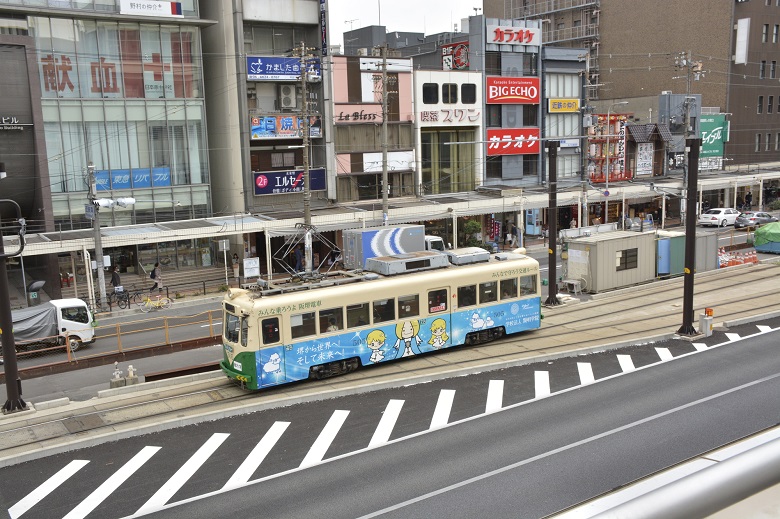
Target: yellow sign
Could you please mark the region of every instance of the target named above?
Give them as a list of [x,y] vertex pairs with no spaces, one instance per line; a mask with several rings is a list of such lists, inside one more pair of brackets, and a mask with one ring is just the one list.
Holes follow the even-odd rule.
[[580,112],[580,99],[552,98],[548,100],[548,113],[565,113]]

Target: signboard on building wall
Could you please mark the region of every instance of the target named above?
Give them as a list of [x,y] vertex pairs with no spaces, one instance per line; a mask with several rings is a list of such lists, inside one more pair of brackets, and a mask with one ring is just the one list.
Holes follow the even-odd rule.
[[442,53],[442,64],[443,70],[468,70],[469,66],[469,44],[465,42],[442,45],[441,49]]
[[320,23],[321,45],[321,52],[322,56],[328,56],[327,26],[327,21],[326,0],[320,0]]
[[452,109],[430,110],[420,112],[420,117],[419,122],[426,126],[439,124],[452,126],[462,122],[461,126],[469,126],[478,125],[481,118],[481,110],[474,108],[454,108]]
[[530,28],[496,25],[487,25],[486,32],[486,44],[506,45],[537,46],[541,45],[541,30],[537,28]]
[[116,169],[110,170],[96,170],[95,175],[96,187],[97,191],[106,191],[122,189],[140,188],[161,187],[171,186],[171,171],[169,167],[157,167],[153,168]]
[[654,143],[637,143],[637,149],[636,170],[635,172],[636,176],[651,176],[653,172]]
[[538,77],[510,77],[486,76],[486,104],[540,104],[540,81]]
[[497,128],[493,129],[487,129],[487,156],[513,155],[539,154],[540,150],[540,132],[539,128]]
[[127,15],[145,16],[166,17],[174,17],[178,18],[183,17],[181,2],[177,2],[150,0],[120,0],[120,14]]
[[335,124],[366,123],[382,123],[382,104],[371,104],[365,103],[363,104],[335,104],[334,120]]
[[[304,192],[304,170],[288,170],[286,171],[277,171],[253,172],[254,193],[256,196],[263,195]],[[324,191],[326,187],[325,168],[315,168],[309,170],[310,191]]]
[[[272,115],[250,118],[250,137],[254,140],[302,138],[303,119],[296,114],[290,114],[288,115]],[[313,138],[318,138],[322,136],[321,129],[321,120],[320,116],[311,116],[309,119],[309,135]]]
[[[246,56],[247,72],[247,81],[296,81],[300,80],[301,64],[300,59],[295,57],[265,56]],[[320,77],[320,63],[319,59],[312,59],[309,63],[309,76]]]
[[728,141],[728,127],[725,114],[716,114],[708,115],[702,114],[700,118],[700,127],[702,142],[700,157],[722,157],[724,153],[724,143]]
[[548,99],[548,113],[575,113],[580,111],[580,99],[558,98]]

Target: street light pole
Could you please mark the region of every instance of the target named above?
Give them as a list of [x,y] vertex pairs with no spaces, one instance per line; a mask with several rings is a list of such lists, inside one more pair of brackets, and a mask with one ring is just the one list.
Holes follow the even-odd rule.
[[388,47],[386,42],[382,48],[383,59],[382,64],[382,126],[381,131],[382,163],[383,164],[382,175],[382,201],[383,225],[387,227],[388,223],[389,203],[388,204],[389,190],[388,168],[387,159],[388,148],[387,139],[387,121],[388,117],[387,108],[388,91],[387,86],[387,59]]
[[303,142],[304,198],[303,202],[304,208],[304,222],[307,227],[311,225],[311,194],[310,185],[309,140],[310,138],[308,102],[308,50],[305,45],[305,42],[301,42],[300,51],[300,61],[302,96],[302,115],[303,123],[302,134]]
[[610,118],[611,113],[611,109],[615,106],[628,104],[627,100],[613,103],[609,106],[607,114],[607,122],[606,120],[608,131],[607,130],[606,149],[606,173],[605,177],[606,181],[605,186],[605,214],[603,223],[608,223],[608,207],[609,187],[610,165],[610,138],[612,130],[612,126]]
[[[103,255],[102,238],[100,230],[100,206],[96,203],[97,195],[96,191],[95,166],[91,161],[88,165],[89,185],[89,198],[95,209],[94,214],[93,222],[95,249],[95,259],[98,278],[98,292],[100,296],[100,306],[105,305],[107,301],[105,282],[104,263]],[[90,293],[90,301],[94,296]],[[84,266],[89,268],[89,265]]]

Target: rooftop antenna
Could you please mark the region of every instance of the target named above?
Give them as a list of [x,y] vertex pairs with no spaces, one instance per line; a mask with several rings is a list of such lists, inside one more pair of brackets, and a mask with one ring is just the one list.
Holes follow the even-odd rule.
[[355,21],[358,21],[358,19],[351,19],[349,20],[345,20],[345,24],[350,24],[350,31],[354,30],[353,29],[353,25]]

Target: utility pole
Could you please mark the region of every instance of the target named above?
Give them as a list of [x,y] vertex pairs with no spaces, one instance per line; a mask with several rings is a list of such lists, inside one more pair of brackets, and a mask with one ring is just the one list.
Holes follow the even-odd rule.
[[24,220],[21,216],[21,210],[18,204],[12,200],[0,200],[0,203],[9,203],[15,207],[20,227],[19,233],[20,247],[19,252],[6,254],[2,237],[2,233],[0,230],[0,323],[5,380],[7,399],[3,407],[3,414],[27,410],[27,405],[21,397],[21,381],[18,376],[17,360],[16,355],[12,313],[10,303],[10,295],[7,270],[7,258],[20,255],[24,247],[24,241],[25,225]]
[[[688,142],[691,137],[690,126],[691,121],[690,114],[692,105],[691,86],[692,79],[698,80],[703,77],[702,66],[702,61],[692,61],[691,51],[679,53],[675,58],[675,67],[684,71],[685,76],[677,76],[686,78],[686,84],[685,97],[683,105],[684,114],[684,141],[687,147]],[[689,154],[685,152],[683,166],[683,188],[688,190],[689,164],[688,158]],[[686,206],[682,212],[684,218],[688,211],[687,200],[688,200],[687,193],[683,191],[683,196],[686,201]],[[695,207],[695,198],[694,204],[691,208]],[[693,186],[695,191],[696,185]]]
[[[696,228],[696,211],[687,211],[685,221],[685,242],[683,320],[682,325],[677,332],[681,335],[692,336],[697,334],[693,325],[694,317],[694,284],[695,262]],[[691,169],[688,179],[687,202],[690,208],[695,205],[696,195],[696,187],[698,180],[699,158],[701,139],[687,139],[686,144],[689,150],[689,162]]]
[[549,187],[548,195],[549,195],[547,219],[548,223],[549,244],[548,253],[548,274],[549,280],[548,284],[549,292],[548,298],[545,304],[549,306],[555,306],[561,304],[557,297],[557,260],[556,256],[557,250],[557,152],[560,145],[560,141],[549,141],[546,146],[548,153],[549,175],[548,181]]
[[[107,300],[105,282],[104,263],[102,242],[102,238],[100,230],[100,207],[97,201],[95,171],[95,167],[93,163],[89,161],[88,168],[89,198],[90,202],[94,207],[94,215],[93,222],[95,249],[95,258],[98,281],[98,289],[100,297],[100,306],[107,304]],[[90,293],[90,301],[94,301],[94,295]],[[89,270],[89,265],[84,266]]]
[[382,158],[382,212],[383,226],[388,226],[389,212],[389,204],[388,200],[389,192],[389,186],[387,156],[388,151],[387,136],[387,118],[388,120],[387,105],[388,92],[387,83],[387,58],[388,46],[386,42],[381,48],[383,57],[382,64],[382,125],[381,136]]
[[300,78],[302,90],[302,119],[303,159],[304,181],[304,222],[307,227],[311,227],[311,201],[310,178],[309,150],[310,144],[309,104],[308,91],[308,63],[311,58],[310,49],[306,47],[304,42],[301,42],[300,46],[296,53],[300,60],[300,66],[301,74]]

